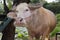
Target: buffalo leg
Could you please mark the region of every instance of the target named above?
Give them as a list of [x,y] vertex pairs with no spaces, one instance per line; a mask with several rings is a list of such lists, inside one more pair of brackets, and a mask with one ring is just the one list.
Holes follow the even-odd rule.
[[31,36],[29,36],[29,40],[33,40],[33,37]]

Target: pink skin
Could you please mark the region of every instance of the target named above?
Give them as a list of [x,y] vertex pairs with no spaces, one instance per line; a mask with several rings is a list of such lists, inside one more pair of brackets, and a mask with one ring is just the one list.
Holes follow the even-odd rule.
[[15,25],[21,26],[23,23],[22,21],[24,21],[20,19],[22,18],[16,18],[14,24]]
[[15,12],[9,12],[7,15],[7,17],[14,19],[16,19],[17,18],[17,14],[16,16]]
[[22,22],[21,20],[20,22],[21,18],[18,18],[15,13],[16,12],[9,12],[7,15],[7,17],[11,18],[15,20],[14,24],[18,25],[22,24]]

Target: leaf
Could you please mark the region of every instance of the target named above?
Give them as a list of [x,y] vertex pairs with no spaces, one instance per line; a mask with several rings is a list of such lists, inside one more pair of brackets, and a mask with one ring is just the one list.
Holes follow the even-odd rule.
[[21,38],[23,35],[24,34],[18,33],[18,38]]

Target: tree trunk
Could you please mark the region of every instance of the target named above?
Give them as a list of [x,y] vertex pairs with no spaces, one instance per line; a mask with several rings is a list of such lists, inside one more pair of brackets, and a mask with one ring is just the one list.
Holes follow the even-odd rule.
[[13,3],[13,5],[17,5],[16,6],[21,3],[26,2],[26,3],[30,3],[30,0],[14,0]]
[[[1,40],[14,40],[15,30],[15,26],[13,25],[13,21],[11,21],[3,31],[2,33],[3,35]],[[29,0],[14,0],[13,2],[13,6],[16,5],[20,4],[18,3],[23,3],[24,2],[29,3],[31,1]],[[9,10],[5,10],[7,11]],[[7,12],[7,13],[8,13],[9,12]]]
[[2,33],[3,33],[2,39],[0,40],[14,40],[15,30],[15,26],[13,25],[13,21],[11,21],[7,26]]

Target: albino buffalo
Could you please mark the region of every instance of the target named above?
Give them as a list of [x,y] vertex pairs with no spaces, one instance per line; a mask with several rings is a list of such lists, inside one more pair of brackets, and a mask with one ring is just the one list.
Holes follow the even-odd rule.
[[40,39],[40,36],[42,40],[49,40],[49,36],[50,32],[52,32],[56,25],[56,19],[54,14],[52,13],[54,12],[49,11],[51,10],[45,9],[45,8],[41,6],[38,8],[32,10],[32,8],[28,6],[30,5],[26,3],[20,3],[19,5],[15,7],[15,12],[11,12],[7,14],[7,16],[13,19],[15,19],[14,25],[19,26],[25,26],[27,28],[29,36],[29,40],[33,40],[34,38],[39,39]]

